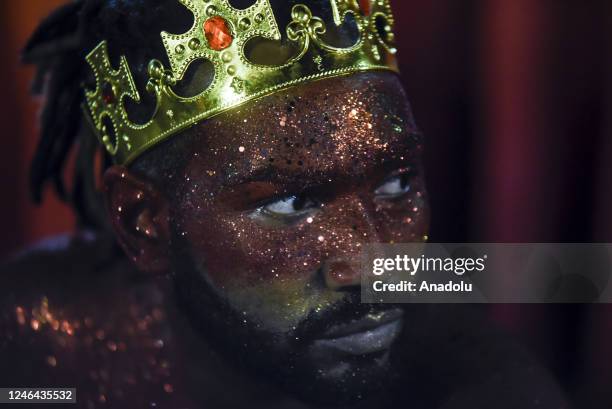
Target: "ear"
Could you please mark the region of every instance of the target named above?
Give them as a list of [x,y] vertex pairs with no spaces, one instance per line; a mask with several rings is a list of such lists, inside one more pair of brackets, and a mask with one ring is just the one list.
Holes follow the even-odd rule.
[[107,170],[104,176],[104,184],[107,209],[111,219],[111,223],[121,246],[129,257],[141,271],[157,274],[168,272],[170,264],[170,237],[168,203],[163,194],[152,184],[133,174],[126,167],[114,166]]

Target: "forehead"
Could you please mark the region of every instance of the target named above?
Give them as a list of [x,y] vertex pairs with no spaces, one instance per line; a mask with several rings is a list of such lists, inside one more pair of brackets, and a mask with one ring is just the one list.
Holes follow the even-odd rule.
[[371,162],[395,156],[408,155],[410,151],[417,147],[416,130],[404,92],[396,75],[387,73],[368,73],[313,82],[278,93],[232,111],[206,122],[193,129],[196,134],[190,149],[193,154],[191,163],[210,168],[202,170],[222,179],[223,184],[233,184],[257,174],[285,172],[290,173],[339,171],[367,166]]

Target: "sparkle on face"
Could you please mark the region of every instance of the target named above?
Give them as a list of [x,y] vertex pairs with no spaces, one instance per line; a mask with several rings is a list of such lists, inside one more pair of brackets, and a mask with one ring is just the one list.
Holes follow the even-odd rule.
[[[337,293],[309,291],[313,276],[328,259],[356,259],[364,242],[411,242],[422,237],[426,228],[425,199],[415,195],[423,190],[420,181],[414,185],[410,196],[400,202],[374,200],[373,191],[396,169],[417,169],[421,150],[420,141],[412,136],[416,130],[397,81],[371,75],[357,81],[355,77],[344,77],[313,83],[308,86],[273,95],[213,119],[198,127],[190,150],[200,152],[197,156],[191,155],[178,196],[182,198],[178,230],[187,236],[196,258],[206,260],[206,271],[213,283],[235,298],[245,298],[241,309],[257,315],[253,308],[265,309],[273,325],[294,325],[315,307],[320,309],[337,301],[342,295]],[[287,200],[278,208],[285,209],[301,197],[312,198],[318,205],[318,211],[287,223],[268,221],[252,217],[253,211],[274,201]],[[265,301],[254,307],[245,293],[266,293]],[[396,132],[400,123],[403,131]]]

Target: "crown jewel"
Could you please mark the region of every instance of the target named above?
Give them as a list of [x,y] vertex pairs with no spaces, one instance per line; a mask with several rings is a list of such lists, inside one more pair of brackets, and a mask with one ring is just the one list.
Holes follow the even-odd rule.
[[[294,5],[291,12],[291,21],[286,28],[286,35],[296,51],[282,63],[274,66],[257,64],[246,58],[245,46],[250,40],[258,37],[279,42],[281,35],[269,0],[258,0],[251,6],[242,10],[232,7],[227,0],[178,0],[194,14],[194,23],[190,30],[183,34],[160,33],[170,64],[168,69],[158,60],[152,60],[148,67],[149,80],[146,91],[155,94],[157,106],[152,119],[144,124],[136,124],[130,120],[123,104],[126,97],[140,103],[140,97],[125,57],[121,57],[118,69],[111,67],[106,41],[102,41],[86,58],[94,73],[96,84],[95,90],[86,90],[86,97],[92,124],[105,147],[118,164],[128,164],[144,151],[185,128],[249,101],[304,82],[362,71],[383,69],[397,71],[394,54],[392,26],[394,22],[388,0],[330,0],[335,24],[340,27],[349,13],[353,15],[360,35],[355,43],[346,48],[330,45],[324,37],[327,30],[324,21],[303,4]],[[188,98],[177,95],[172,88],[182,80],[190,64],[199,59],[209,60],[214,68],[214,77],[206,89],[196,96]]]

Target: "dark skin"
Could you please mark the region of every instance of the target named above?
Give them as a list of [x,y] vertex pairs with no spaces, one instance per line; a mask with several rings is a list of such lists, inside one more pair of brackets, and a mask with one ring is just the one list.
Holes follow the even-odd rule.
[[[0,347],[0,357],[23,371],[11,374],[10,383],[79,385],[82,407],[148,407],[231,407],[268,408],[339,407],[442,407],[446,408],[503,407],[564,407],[555,386],[521,351],[498,338],[469,308],[413,305],[403,309],[403,332],[389,337],[390,345],[360,354],[321,346],[322,333],[336,325],[395,310],[394,306],[360,304],[359,299],[359,251],[364,244],[419,241],[427,234],[428,214],[421,163],[422,145],[398,78],[392,73],[372,73],[336,78],[306,84],[267,97],[194,126],[167,143],[177,145],[176,169],[152,180],[133,168],[113,167],[106,172],[104,183],[108,210],[116,237],[137,271],[129,263],[98,260],[102,242],[75,238],[67,249],[49,256],[34,252],[24,261],[10,267],[4,301],[6,333],[18,341]],[[30,277],[33,270],[45,271],[44,280]],[[32,354],[30,361],[14,358]]]
[[[382,73],[338,78],[316,82],[270,96],[264,100],[224,114],[189,130],[196,135],[186,146],[184,161],[174,178],[172,192],[163,192],[122,166],[108,170],[105,179],[109,212],[121,244],[141,270],[153,273],[176,270],[181,282],[202,286],[202,293],[212,293],[208,300],[187,298],[194,311],[206,311],[200,305],[216,296],[230,307],[229,318],[213,321],[204,312],[200,318],[237,349],[249,350],[247,358],[257,363],[276,356],[278,368],[290,385],[305,377],[315,380],[307,389],[329,394],[329,400],[338,401],[337,390],[357,399],[388,370],[387,359],[379,354],[352,356],[318,347],[315,342],[328,327],[363,317],[367,312],[383,309],[360,305],[355,293],[360,283],[359,254],[363,244],[420,241],[427,234],[428,216],[421,165],[422,145],[399,81],[394,74]],[[179,250],[171,243],[181,242]]]

